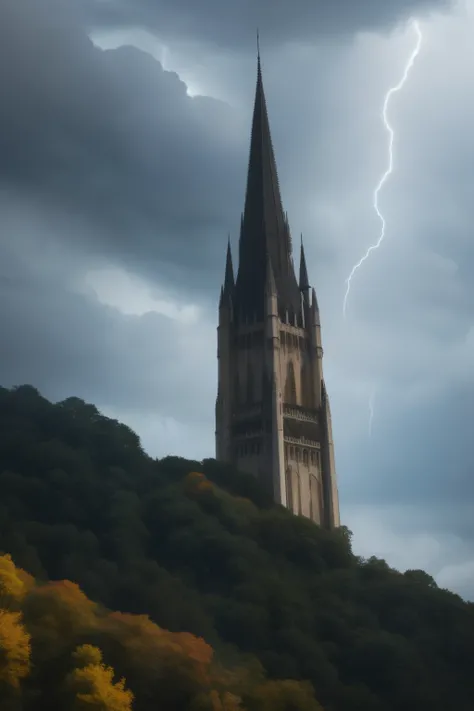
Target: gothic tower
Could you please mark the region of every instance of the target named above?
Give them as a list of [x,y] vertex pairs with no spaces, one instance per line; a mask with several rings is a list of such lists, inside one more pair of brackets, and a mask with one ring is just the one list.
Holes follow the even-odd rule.
[[289,224],[282,205],[263,86],[259,56],[244,213],[241,217],[238,273],[235,281],[230,243],[227,248],[224,284],[220,293],[218,337],[218,391],[216,405],[216,459],[233,463],[243,471],[252,472],[272,495],[275,501],[327,528],[339,527],[339,510],[329,401],[323,377],[320,315],[315,291],[309,285],[303,242],[301,246],[299,284],[295,275]]

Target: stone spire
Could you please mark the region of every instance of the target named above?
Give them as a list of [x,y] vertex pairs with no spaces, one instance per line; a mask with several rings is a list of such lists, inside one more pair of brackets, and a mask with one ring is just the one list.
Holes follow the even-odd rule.
[[270,257],[278,293],[280,311],[298,314],[300,307],[300,295],[294,272],[291,256],[291,242],[288,224],[283,208],[271,135],[263,83],[260,56],[258,52],[257,67],[257,80],[252,125],[245,205],[242,223],[239,250],[239,268],[236,285],[236,312],[246,318],[252,319],[262,315],[263,309],[267,255]]

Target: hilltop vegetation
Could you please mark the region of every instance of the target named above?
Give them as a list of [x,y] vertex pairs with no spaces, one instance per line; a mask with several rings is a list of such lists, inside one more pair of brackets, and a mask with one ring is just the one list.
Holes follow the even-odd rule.
[[186,632],[172,632],[161,629],[146,616],[110,612],[88,599],[76,584],[66,581],[37,584],[33,578],[14,565],[9,555],[0,556],[0,592],[3,607],[0,611],[0,708],[12,710],[25,708],[88,711],[126,711],[156,708],[237,711],[244,700],[247,708],[259,711],[279,708],[280,699],[288,699],[309,711],[321,711],[310,684],[296,681],[270,681],[265,679],[261,666],[253,660],[245,661],[226,670],[214,657],[213,650],[204,640]]
[[[472,711],[474,695],[474,606],[437,587],[432,578],[422,571],[396,572],[379,559],[361,560],[352,554],[348,530],[328,532],[268,502],[253,478],[210,460],[195,463],[174,457],[155,461],[143,454],[138,437],[128,427],[100,415],[96,408],[74,397],[53,406],[29,385],[12,390],[0,389],[0,551],[11,555],[16,566],[9,577],[23,580],[20,594],[0,597],[0,694],[0,707],[58,710],[74,708],[108,711],[128,711],[134,693],[133,709],[144,711],[161,708],[188,711],[316,711],[321,706],[327,711]],[[102,688],[119,683],[107,696],[109,706],[83,691],[93,679]],[[21,647],[16,673],[10,673],[8,646],[14,638]],[[0,571],[12,562],[0,558]]]

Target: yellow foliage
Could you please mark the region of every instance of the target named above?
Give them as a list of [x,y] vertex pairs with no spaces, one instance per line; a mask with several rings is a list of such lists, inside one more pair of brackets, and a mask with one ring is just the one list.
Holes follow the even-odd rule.
[[9,607],[12,603],[21,601],[26,593],[34,584],[33,578],[27,573],[21,569],[16,567],[10,555],[8,554],[0,556],[0,603],[2,607]]
[[91,645],[84,645],[77,648],[74,654],[75,660],[84,665],[77,668],[70,674],[67,681],[69,687],[74,693],[74,702],[73,707],[75,711],[131,711],[134,696],[132,692],[125,688],[125,680],[122,679],[114,683],[114,669],[102,664],[102,655],[101,650]]
[[30,667],[30,656],[31,652],[30,641],[30,636],[23,627],[21,613],[4,610],[0,610],[0,680],[12,687],[17,688],[21,680],[28,675]]
[[77,667],[85,667],[89,665],[98,665],[102,663],[102,651],[97,647],[89,644],[85,644],[78,647],[73,654],[73,657],[76,663]]

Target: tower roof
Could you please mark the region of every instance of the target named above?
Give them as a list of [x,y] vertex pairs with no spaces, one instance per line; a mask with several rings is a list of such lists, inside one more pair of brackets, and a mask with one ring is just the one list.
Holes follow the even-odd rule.
[[256,89],[252,125],[245,205],[241,228],[236,303],[238,310],[245,316],[251,317],[260,313],[262,308],[266,269],[267,254],[271,261],[279,299],[279,306],[282,311],[287,310],[297,313],[300,305],[300,297],[291,256],[291,239],[287,220],[283,209],[263,84],[260,56],[258,53]]

